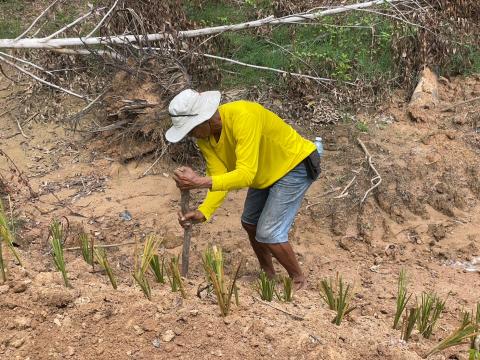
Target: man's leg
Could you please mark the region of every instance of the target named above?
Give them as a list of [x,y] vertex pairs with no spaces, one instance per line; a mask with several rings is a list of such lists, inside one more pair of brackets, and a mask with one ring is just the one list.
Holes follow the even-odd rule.
[[273,278],[275,276],[275,272],[272,260],[272,254],[269,249],[266,245],[259,242],[255,240],[257,225],[248,224],[242,221],[242,226],[246,231],[248,235],[251,245],[256,255],[259,262],[261,269],[266,273],[269,278]]
[[270,187],[268,197],[263,210],[257,224],[256,240],[266,245],[272,254],[287,271],[295,284],[297,290],[305,285],[305,278],[291,246],[288,242],[288,233],[302,202],[305,193],[313,181],[308,176],[304,164],[299,165]]

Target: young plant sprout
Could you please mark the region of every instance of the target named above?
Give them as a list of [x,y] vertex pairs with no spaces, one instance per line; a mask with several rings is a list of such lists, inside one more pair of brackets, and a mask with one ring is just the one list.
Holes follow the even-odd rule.
[[[11,223],[9,223],[7,216],[5,213],[2,201],[0,199],[0,242],[4,241],[7,245],[9,249],[16,259],[21,266],[23,266],[22,262],[17,251],[14,246],[14,236],[11,230],[13,227],[13,218],[11,219]],[[3,257],[1,261],[3,265],[3,259]],[[2,270],[3,266],[1,264]]]
[[410,309],[405,313],[401,332],[402,334],[401,340],[408,341],[411,335],[416,323],[418,315],[418,309],[415,307]]
[[476,334],[471,336],[470,341],[469,360],[480,360],[480,301],[478,304],[477,302],[476,311],[474,315],[473,312],[471,316],[472,322],[473,326],[474,324]]
[[169,265],[170,274],[167,273],[168,278],[171,286],[172,292],[175,292],[180,291],[181,294],[183,298],[186,298],[186,293],[183,284],[179,269],[179,256],[172,256]]
[[[425,358],[431,355],[444,350],[450,347],[470,343],[470,339],[478,335],[478,331],[476,327],[470,319],[470,316],[465,317],[465,314],[460,325],[460,326],[447,337],[429,351],[424,357]],[[472,352],[469,353],[472,354]],[[469,358],[472,359],[472,357]]]
[[155,253],[154,252],[158,246],[159,242],[154,235],[148,235],[145,241],[143,253],[141,257],[140,265],[138,262],[138,257],[135,253],[135,268],[133,276],[139,286],[142,290],[145,296],[149,300],[151,300],[151,289],[147,278],[146,273],[150,265],[150,263]]
[[6,277],[4,264],[2,248],[3,244],[3,237],[0,237],[0,279],[3,284],[6,280]]
[[406,273],[403,268],[400,272],[398,283],[397,297],[396,306],[396,311],[393,325],[393,329],[398,329],[400,319],[412,295],[412,294],[407,296],[407,292],[406,283],[407,285],[406,277]]
[[79,236],[80,241],[81,245],[82,256],[86,263],[90,265],[93,265],[93,243],[91,247],[90,242],[88,235],[85,233],[81,233]]
[[220,308],[222,316],[227,316],[230,311],[232,299],[234,295],[236,304],[238,307],[238,291],[236,285],[242,261],[238,265],[231,283],[230,286],[227,286],[224,274],[224,266],[223,254],[221,249],[214,246],[211,248],[207,248],[202,258],[203,262],[203,266],[206,274],[207,280],[211,283],[217,299],[218,304]]
[[64,232],[63,225],[58,219],[54,219],[50,225],[50,240],[52,248],[52,253],[55,265],[57,270],[61,272],[64,282],[65,286],[68,287],[70,286],[68,280],[68,278],[65,263],[63,247],[64,237]]
[[439,318],[445,307],[446,299],[442,300],[434,293],[422,293],[420,305],[417,305],[418,310],[417,327],[418,331],[423,335],[423,337],[428,339],[432,334],[436,324]]
[[150,268],[154,275],[156,282],[163,284],[165,284],[165,267],[164,260],[163,256],[161,262],[158,254],[154,254],[150,262]]
[[106,251],[102,248],[95,248],[94,251],[95,258],[96,260],[99,264],[105,271],[109,279],[111,284],[114,289],[117,289],[117,283],[115,278],[111,267],[108,261]]
[[337,272],[336,280],[335,284],[332,284],[332,279],[325,279],[321,280],[320,285],[320,294],[330,309],[337,312],[335,318],[331,321],[337,325],[340,325],[343,318],[355,308],[350,306],[350,302],[353,295],[352,287],[351,284],[345,284],[341,276],[339,276]]
[[257,280],[257,284],[256,289],[261,299],[267,301],[272,302],[273,298],[276,293],[276,288],[275,290],[276,284],[275,279],[270,279],[264,271],[262,270],[259,275],[259,279]]
[[277,294],[277,298],[278,297],[280,301],[287,302],[291,302],[293,298],[293,283],[292,279],[288,276],[283,276],[282,279],[283,290],[282,294]]

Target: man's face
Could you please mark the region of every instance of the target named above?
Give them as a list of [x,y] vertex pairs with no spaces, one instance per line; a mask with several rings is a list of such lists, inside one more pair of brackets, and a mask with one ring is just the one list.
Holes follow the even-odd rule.
[[201,124],[193,128],[188,134],[188,135],[198,139],[205,139],[209,137],[211,133],[211,128],[209,124],[209,119]]

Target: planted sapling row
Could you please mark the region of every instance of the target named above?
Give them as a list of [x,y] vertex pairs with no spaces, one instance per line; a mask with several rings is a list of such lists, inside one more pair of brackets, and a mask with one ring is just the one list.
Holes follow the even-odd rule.
[[64,230],[63,225],[58,219],[54,219],[50,225],[50,241],[52,248],[52,253],[55,265],[57,270],[61,272],[64,282],[65,286],[68,287],[70,286],[68,280],[64,256],[64,251],[63,247],[64,241]]
[[356,308],[349,305],[353,294],[352,288],[351,284],[345,284],[341,276],[340,277],[337,272],[336,280],[333,284],[332,279],[325,279],[321,280],[320,285],[320,294],[323,299],[329,307],[330,310],[336,311],[336,317],[331,321],[337,325],[340,325],[344,317],[353,310]]

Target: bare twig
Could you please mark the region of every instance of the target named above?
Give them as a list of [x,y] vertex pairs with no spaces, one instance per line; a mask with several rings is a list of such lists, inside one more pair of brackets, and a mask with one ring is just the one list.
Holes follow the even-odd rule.
[[0,55],[5,56],[17,61],[21,62],[25,64],[33,67],[52,76],[55,76],[49,71],[48,71],[41,67],[33,63],[28,61],[11,55],[0,51]]
[[354,182],[357,176],[356,174],[352,179],[346,186],[338,196],[334,197],[336,199],[342,198],[348,195],[348,193],[347,191]]
[[101,26],[118,4],[119,0],[116,0],[115,2],[109,10],[102,19],[95,27],[86,37],[86,38],[90,38]]
[[1,56],[0,57],[0,61],[2,61],[15,68],[21,72],[44,84],[45,85],[49,86],[73,96],[80,98],[84,100],[89,100],[89,98],[85,96],[76,93],[47,81],[43,79],[42,79],[21,67],[13,63]]
[[41,41],[44,42],[56,37],[58,35],[65,31],[74,26],[88,17],[97,10],[92,10],[87,13],[81,16],[72,22],[68,24],[62,28],[48,36],[42,39]]
[[444,112],[448,111],[458,106],[460,106],[469,103],[474,102],[480,100],[480,97],[476,97],[471,99],[470,99],[456,103],[442,109],[441,111]]
[[16,38],[15,37],[15,41],[17,41],[23,38],[33,27],[48,11],[49,9],[55,5],[58,1],[59,0],[56,0],[48,6],[31,24],[25,31]]
[[382,181],[382,178],[377,170],[373,164],[372,157],[364,144],[358,137],[357,140],[360,145],[365,153],[367,159],[369,164],[370,168],[374,171],[375,175],[370,181],[372,185],[372,187],[367,190],[362,199],[360,203],[363,203],[367,197],[369,193],[377,187],[379,186]]
[[19,130],[22,136],[27,139],[29,138],[24,132],[18,119],[16,119],[16,123]]
[[[312,199],[320,197],[324,197],[325,196],[335,192],[341,190],[341,187],[337,187],[335,188],[330,190],[319,195],[314,196]],[[308,204],[305,209],[308,210],[309,208],[320,204],[324,202],[322,201],[314,203],[311,204]]]
[[[135,241],[131,241],[131,242],[122,243],[110,244],[105,245],[103,244],[95,245],[92,247],[97,248],[105,248],[120,247],[125,246],[132,245],[136,243]],[[68,248],[64,248],[64,250],[68,251],[81,250],[81,247],[72,247]]]
[[298,320],[305,320],[305,318],[299,315],[291,313],[285,310],[275,306],[272,304],[255,297],[252,296],[253,299],[261,304],[268,306],[274,309],[292,317],[293,319]]

